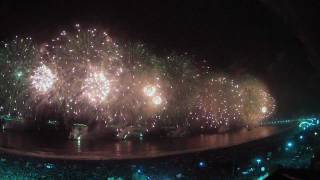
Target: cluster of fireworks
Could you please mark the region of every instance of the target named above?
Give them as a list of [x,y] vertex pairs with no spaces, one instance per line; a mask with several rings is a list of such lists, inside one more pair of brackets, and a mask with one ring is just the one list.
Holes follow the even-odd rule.
[[124,132],[129,133],[138,129],[142,133],[148,132],[154,128],[180,127],[205,128],[217,128],[239,122],[247,124],[254,124],[269,117],[275,111],[275,101],[261,82],[251,78],[237,82],[228,76],[220,74],[214,74],[209,66],[196,67],[188,55],[178,55],[174,54],[164,57],[154,55],[142,43],[118,45],[107,33],[94,29],[82,30],[78,24],[73,32],[62,31],[60,35],[47,43],[39,45],[34,44],[31,38],[16,38],[10,42],[4,43],[0,51],[0,66],[1,70],[0,85],[1,114],[32,121],[41,119],[45,113],[51,112],[65,124],[71,124],[79,121],[88,123],[101,122],[107,127],[113,129],[120,134]]
[[196,121],[191,122],[199,122],[201,128],[216,128],[220,126],[228,126],[230,122],[239,120],[240,118],[243,101],[241,94],[239,90],[239,85],[235,83],[232,79],[229,79],[225,76],[218,76],[217,77],[208,79],[200,90],[194,101],[196,108],[192,111],[190,111],[191,119]]

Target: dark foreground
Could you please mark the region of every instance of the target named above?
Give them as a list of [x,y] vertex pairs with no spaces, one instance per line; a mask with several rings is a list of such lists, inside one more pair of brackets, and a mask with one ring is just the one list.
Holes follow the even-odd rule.
[[250,142],[256,140],[262,139],[279,133],[283,133],[289,130],[291,128],[261,127],[250,130],[242,129],[244,130],[221,134],[204,134],[190,137],[180,138],[171,138],[152,140],[136,140],[116,141],[108,140],[104,141],[100,140],[74,140],[74,141],[56,138],[53,134],[49,137],[39,136],[38,134],[34,134],[19,132],[4,132],[0,133],[0,150],[4,152],[20,155],[24,155],[45,158],[77,160],[111,160],[138,159],[149,158],[189,153],[224,148]]
[[[305,129],[297,126],[299,125],[294,122],[295,127],[287,129],[288,126],[265,127],[246,132],[245,131],[227,135],[205,135],[196,137],[191,141],[180,139],[168,141],[166,146],[164,141],[158,142],[158,146],[153,146],[148,142],[140,147],[141,151],[143,146],[150,147],[149,151],[141,152],[136,152],[139,145],[146,142],[135,142],[129,141],[120,143],[118,151],[112,150],[105,152],[121,152],[124,154],[132,153],[141,155],[145,153],[148,158],[144,159],[135,158],[127,159],[112,158],[118,160],[93,160],[89,161],[83,160],[68,160],[22,156],[6,152],[0,153],[0,173],[2,177],[9,179],[18,179],[20,178],[37,179],[135,179],[139,180],[146,179],[254,179],[258,178],[262,179],[286,176],[291,176],[290,170],[296,172],[292,177],[300,179],[317,179],[317,170],[318,166],[317,153],[320,149],[319,136],[320,130],[318,125],[309,126]],[[25,145],[24,149],[30,152],[30,148],[35,147],[22,140],[13,143],[22,148]],[[89,156],[90,145],[84,145],[81,154],[85,152],[86,156]],[[49,152],[53,149],[46,149],[47,145],[41,145],[41,152]],[[94,154],[98,147],[94,145],[90,151]],[[73,156],[78,156],[74,149],[68,153],[72,152]],[[172,154],[164,154],[165,150],[171,150]],[[115,147],[117,146],[108,144],[102,147]],[[158,153],[159,157],[150,158]],[[39,153],[38,157],[43,157],[43,153]],[[190,142],[184,146],[178,143],[186,143]],[[188,153],[177,154],[179,151]],[[51,148],[59,147],[53,144]],[[186,147],[192,148],[187,152]],[[153,155],[148,152],[153,150]],[[112,155],[104,155],[108,158]],[[18,153],[24,152],[20,149]],[[38,152],[33,152],[32,156]],[[8,139],[9,142],[15,142]],[[60,153],[59,157],[63,157]],[[303,178],[298,177],[302,175]]]

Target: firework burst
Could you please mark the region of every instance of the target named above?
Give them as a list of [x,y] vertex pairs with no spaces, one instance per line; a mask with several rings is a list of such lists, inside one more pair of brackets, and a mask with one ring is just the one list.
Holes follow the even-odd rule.
[[106,32],[100,31],[96,29],[89,29],[85,30],[81,29],[79,25],[75,25],[75,32],[62,31],[59,36],[55,38],[49,43],[42,46],[41,53],[41,60],[50,65],[56,67],[57,74],[62,77],[59,81],[58,86],[51,98],[57,106],[65,112],[65,119],[73,120],[86,118],[88,121],[95,120],[101,120],[107,122],[111,121],[110,116],[110,107],[121,95],[119,82],[124,70],[121,52],[119,47]]
[[45,93],[49,91],[53,86],[55,82],[57,79],[56,75],[46,66],[44,65],[42,65],[36,69],[31,77],[31,83],[34,88],[40,93]]
[[32,110],[31,107],[33,102],[30,97],[31,95],[28,78],[31,73],[31,70],[36,61],[37,57],[37,48],[30,37],[26,38],[21,38],[16,35],[15,39],[9,42],[1,42],[0,55],[0,65],[1,71],[0,82],[0,95],[1,103],[0,110],[2,115],[8,115],[13,118],[21,118],[30,115]]
[[239,89],[239,85],[235,83],[232,79],[220,75],[216,75],[206,80],[203,84],[199,89],[198,93],[195,97],[194,104],[194,109],[188,113],[192,123],[199,124],[201,128],[218,128],[222,126],[228,126],[235,121],[238,121],[240,118],[240,110],[242,106],[242,102],[241,95]]
[[91,103],[97,104],[98,103],[99,104],[105,101],[110,91],[110,83],[106,76],[103,72],[92,72],[94,73],[89,73],[89,75],[85,80],[83,88],[82,86],[83,93],[88,99]]
[[274,113],[276,107],[274,98],[271,96],[268,90],[264,84],[256,79],[251,77],[249,77],[241,83],[241,90],[240,90],[243,101],[243,106],[241,110],[242,119],[246,122],[246,124],[252,125],[256,125],[257,124],[261,121],[268,118],[269,117]]

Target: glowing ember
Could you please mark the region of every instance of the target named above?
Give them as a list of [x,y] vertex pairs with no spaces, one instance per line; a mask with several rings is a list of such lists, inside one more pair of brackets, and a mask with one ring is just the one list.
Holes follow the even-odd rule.
[[156,92],[156,87],[151,85],[147,85],[149,86],[145,86],[143,89],[144,94],[147,96],[154,96]]
[[160,105],[162,102],[162,98],[160,96],[156,96],[152,98],[152,100],[153,104],[158,105]]

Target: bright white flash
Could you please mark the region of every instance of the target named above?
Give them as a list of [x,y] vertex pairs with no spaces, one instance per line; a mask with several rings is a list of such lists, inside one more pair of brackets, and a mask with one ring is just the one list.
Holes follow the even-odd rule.
[[262,114],[263,113],[267,113],[267,107],[265,106],[264,105],[261,109]]
[[41,66],[35,69],[34,73],[31,77],[31,83],[32,85],[37,91],[41,93],[45,93],[49,91],[53,86],[55,82],[57,79],[56,75],[45,65],[41,65]]

